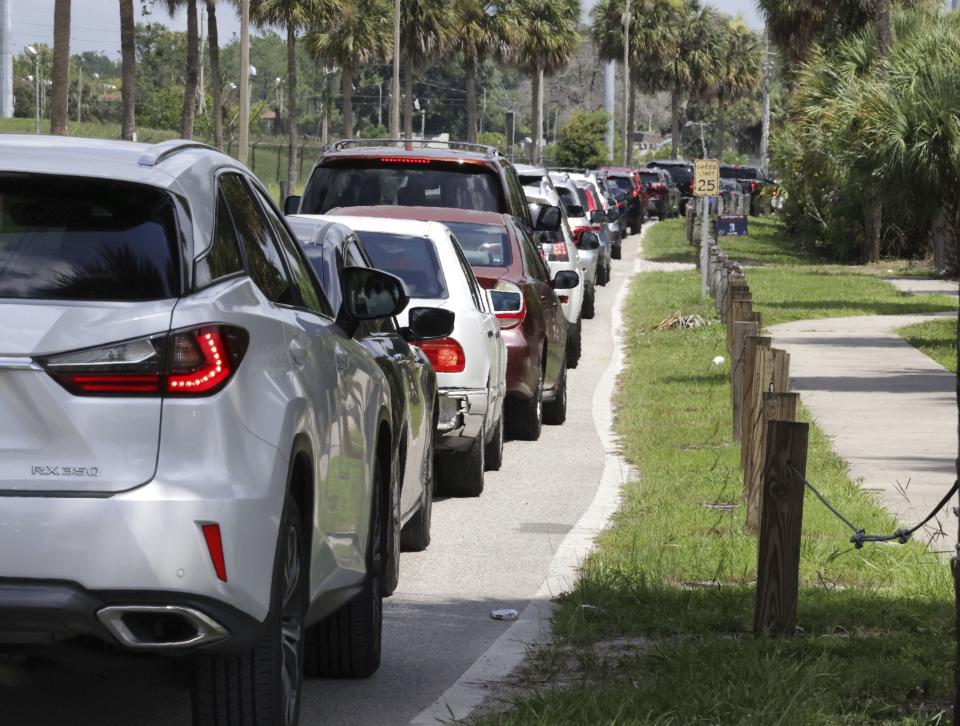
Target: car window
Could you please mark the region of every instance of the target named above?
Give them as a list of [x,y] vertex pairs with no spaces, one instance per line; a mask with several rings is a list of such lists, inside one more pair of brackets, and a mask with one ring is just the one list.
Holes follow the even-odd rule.
[[502,225],[448,222],[444,223],[454,234],[469,264],[473,266],[492,267],[509,267],[512,263],[511,245],[506,229]]
[[514,209],[510,212],[517,220],[527,226],[532,226],[532,222],[524,193],[515,171],[506,161],[500,163],[502,163],[507,181],[507,185]]
[[370,263],[366,258],[359,246],[359,242],[355,236],[346,242],[345,251],[347,260],[347,264],[352,266],[369,267]]
[[412,298],[431,299],[445,299],[449,295],[435,246],[431,240],[426,237],[380,232],[363,231],[359,233],[361,241],[374,266],[379,269],[392,273],[404,281]]
[[470,265],[463,254],[459,243],[455,236],[451,235],[450,239],[452,243],[460,265],[465,277],[476,309],[480,311],[485,311],[486,309],[482,299],[484,294],[477,282],[476,277]]
[[195,288],[200,289],[219,279],[244,271],[243,261],[235,228],[222,193],[218,189],[217,196],[217,205],[212,244],[204,257],[197,261],[195,268]]
[[288,268],[292,274],[294,284],[305,307],[313,312],[331,317],[332,310],[324,294],[320,291],[300,248],[274,210],[272,204],[260,189],[256,189],[256,193],[260,200],[263,211],[270,223],[275,237],[286,260]]
[[288,277],[279,252],[276,247],[269,226],[249,188],[238,174],[222,174],[219,182],[245,252],[248,272],[254,282],[268,299],[275,303],[289,305],[296,304],[295,291]]
[[518,237],[524,261],[524,266],[528,275],[546,283],[550,279],[549,270],[544,261],[538,247],[533,241],[525,230],[518,226],[515,226],[515,231]]
[[621,192],[629,195],[635,188],[632,178],[627,176],[610,176],[609,179],[612,184]]
[[323,214],[334,208],[377,205],[422,206],[457,208],[505,213],[510,212],[497,175],[484,164],[455,162],[407,157],[391,157],[387,159],[349,159],[316,168],[310,178],[302,201],[302,214]]
[[40,175],[0,176],[0,298],[66,300],[141,301],[177,297],[181,290],[179,231],[175,204],[170,194],[150,186],[94,179]]

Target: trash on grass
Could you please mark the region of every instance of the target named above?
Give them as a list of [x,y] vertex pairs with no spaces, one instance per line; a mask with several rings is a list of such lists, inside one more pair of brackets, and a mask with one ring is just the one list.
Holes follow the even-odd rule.
[[504,608],[502,609],[496,609],[492,610],[490,615],[492,619],[504,621],[514,621],[518,619],[518,614],[517,610],[510,608]]
[[725,362],[725,358],[722,356],[717,355],[719,356],[714,357],[712,361],[714,365],[718,365],[717,366],[721,365]]
[[681,311],[676,311],[669,317],[660,322],[656,327],[656,330],[665,330],[675,328],[700,328],[707,324],[704,318],[696,314],[688,315],[683,315]]

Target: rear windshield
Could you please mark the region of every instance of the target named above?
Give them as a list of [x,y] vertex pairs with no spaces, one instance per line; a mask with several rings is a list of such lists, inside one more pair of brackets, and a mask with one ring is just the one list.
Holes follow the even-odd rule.
[[675,165],[664,165],[671,176],[679,185],[692,180],[693,172],[692,168],[688,166],[679,164]]
[[655,183],[660,181],[659,173],[655,172],[651,172],[641,171],[640,173],[641,181],[648,183]]
[[620,191],[626,194],[631,193],[635,188],[632,177],[624,176],[609,176],[607,180]]
[[758,177],[757,169],[752,167],[722,167],[720,169],[720,176],[724,179],[757,179]]
[[180,274],[175,206],[169,194],[151,187],[96,179],[55,177],[43,175],[0,176],[0,298],[66,300],[141,301],[171,298],[180,295]]
[[446,226],[453,232],[471,266],[478,267],[509,267],[512,261],[511,244],[505,227],[485,224],[445,222]]
[[543,174],[518,174],[519,179],[522,186],[539,186],[543,179]]
[[318,167],[314,171],[305,190],[302,213],[321,214],[338,207],[387,205],[444,207],[504,213],[509,213],[501,190],[499,177],[483,165],[471,163],[441,162],[385,162],[375,159],[355,159],[349,163]]
[[375,267],[396,275],[406,283],[410,296],[414,298],[439,299],[446,298],[448,294],[434,244],[427,238],[379,232],[360,232],[359,235],[365,248]]

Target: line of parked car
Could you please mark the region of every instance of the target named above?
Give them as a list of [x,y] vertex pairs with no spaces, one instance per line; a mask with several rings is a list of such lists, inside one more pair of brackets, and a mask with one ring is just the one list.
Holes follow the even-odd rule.
[[537,440],[543,425],[561,425],[567,416],[567,373],[581,359],[582,320],[595,316],[595,287],[607,284],[626,235],[643,224],[652,198],[635,170],[553,170],[513,164],[492,148],[469,144],[349,140],[334,145],[314,166],[302,197],[288,197],[280,210],[251,171],[213,148],[182,140],[150,145],[80,139],[3,135],[0,139],[0,633],[0,655],[17,657],[39,644],[70,642],[123,651],[189,656],[194,724],[297,724],[302,677],[360,678],[374,673],[380,662],[383,599],[399,585],[400,553],[429,546],[434,496],[480,496],[486,472],[501,468],[505,438]]

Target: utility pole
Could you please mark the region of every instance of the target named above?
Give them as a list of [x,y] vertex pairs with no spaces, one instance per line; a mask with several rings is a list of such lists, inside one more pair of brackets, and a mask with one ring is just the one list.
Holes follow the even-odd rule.
[[389,138],[396,139],[400,137],[400,34],[401,0],[395,0],[394,9],[393,61],[390,106],[390,117]]
[[604,66],[604,110],[608,115],[606,136],[607,158],[613,161],[614,157],[615,127],[615,63],[609,60]]
[[12,20],[12,10],[13,0],[0,0],[0,118],[9,118],[14,116],[13,71]]
[[770,72],[769,39],[768,34],[765,29],[764,38],[764,64],[763,87],[762,128],[760,155],[761,172],[766,176],[768,164],[768,152],[769,142],[770,120],[769,78]]
[[204,49],[205,38],[204,35],[204,29],[206,26],[206,9],[204,5],[201,5],[200,10],[199,35],[199,79],[198,92],[199,96],[198,101],[198,113],[202,115],[206,113],[205,98],[205,85],[204,60],[206,56]]
[[383,86],[382,80],[378,82],[378,126],[382,126],[382,84]]
[[240,0],[240,12],[241,28],[240,37],[240,67],[239,102],[239,124],[238,161],[243,164],[247,163],[249,140],[250,104],[249,51],[249,18],[250,0]]
[[629,146],[632,142],[631,137],[631,130],[629,127],[629,101],[630,79],[630,62],[629,64],[630,36],[629,32],[630,26],[630,8],[631,0],[626,0],[626,6],[624,16],[624,54],[623,65],[624,87],[623,105],[624,109],[623,116],[624,120],[623,131],[623,162],[625,166],[629,157]]
[[82,67],[78,62],[78,76],[77,99],[77,123],[80,124],[82,120]]

